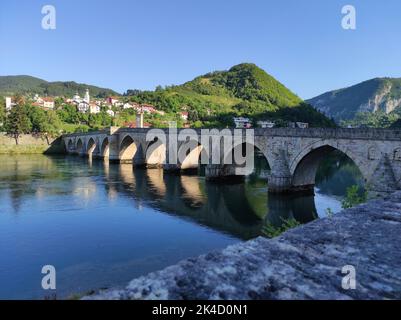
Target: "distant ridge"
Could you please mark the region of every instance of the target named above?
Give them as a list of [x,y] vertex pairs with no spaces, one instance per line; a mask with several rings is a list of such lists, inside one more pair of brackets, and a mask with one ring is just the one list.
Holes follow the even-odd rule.
[[0,95],[29,94],[35,94],[53,96],[72,96],[77,92],[83,95],[86,89],[89,89],[92,96],[97,97],[105,97],[109,95],[118,95],[118,93],[113,90],[107,88],[103,88],[86,84],[78,83],[71,81],[62,82],[64,81],[49,82],[42,79],[26,75],[18,75],[14,76],[0,76]]

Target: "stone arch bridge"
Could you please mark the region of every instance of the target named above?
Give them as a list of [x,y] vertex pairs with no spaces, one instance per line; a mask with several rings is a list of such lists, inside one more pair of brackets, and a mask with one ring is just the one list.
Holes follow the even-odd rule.
[[[271,170],[268,180],[269,192],[280,193],[313,191],[316,174],[320,161],[332,151],[337,150],[348,156],[360,170],[371,196],[384,195],[401,189],[401,130],[365,129],[340,129],[318,128],[305,129],[293,128],[274,128],[272,129],[225,129],[220,131],[216,129],[210,132],[210,136],[216,138],[220,145],[224,144],[225,139],[236,134],[240,137],[230,150],[232,154],[241,144],[243,155],[250,150],[257,149],[265,156]],[[177,147],[178,161],[171,163],[170,148],[173,141],[171,133],[168,129],[137,129],[112,127],[101,131],[63,135],[67,153],[103,159],[113,162],[131,163],[135,166],[145,166],[149,168],[162,167],[166,170],[184,171],[198,168],[201,158],[212,159],[214,144],[206,146],[199,142],[199,138],[204,132],[200,129],[176,129],[178,137],[182,136],[186,139],[178,138]],[[234,162],[229,164],[215,164],[210,160],[205,169],[207,179],[216,180],[237,175],[235,168],[240,166]],[[221,159],[228,156],[223,151],[219,151]],[[247,139],[252,130],[253,140]],[[163,135],[167,138],[159,138]]]

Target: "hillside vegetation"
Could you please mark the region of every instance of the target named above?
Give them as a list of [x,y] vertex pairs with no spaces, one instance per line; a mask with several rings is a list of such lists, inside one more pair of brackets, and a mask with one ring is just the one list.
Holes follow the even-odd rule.
[[184,109],[188,111],[190,120],[202,124],[219,126],[232,125],[232,116],[248,116],[255,120],[262,119],[281,121],[301,121],[308,122],[313,126],[334,126],[333,122],[304,102],[281,83],[254,64],[245,63],[237,65],[226,71],[217,71],[200,76],[182,85],[165,87],[165,88],[158,87],[155,91],[128,90],[126,94],[132,102],[149,103],[166,112],[178,112]]

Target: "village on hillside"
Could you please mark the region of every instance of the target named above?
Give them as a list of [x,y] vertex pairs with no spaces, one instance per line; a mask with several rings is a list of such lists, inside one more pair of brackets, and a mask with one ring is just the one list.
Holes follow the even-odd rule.
[[[36,94],[32,97],[25,97],[27,101],[34,107],[49,111],[68,106],[74,106],[77,112],[83,114],[100,114],[102,111],[112,118],[116,117],[122,112],[130,110],[130,113],[135,115],[136,120],[123,122],[121,126],[133,128],[147,128],[152,127],[152,123],[144,121],[147,115],[150,116],[157,115],[162,118],[167,114],[163,111],[157,109],[154,105],[148,104],[141,104],[130,101],[126,101],[125,97],[115,96],[109,96],[105,98],[92,98],[87,88],[83,97],[77,93],[71,97],[52,97],[48,96],[42,97]],[[255,125],[250,118],[244,117],[232,117],[232,127],[247,129],[254,127],[265,128],[272,128],[277,125],[274,121],[269,120],[257,121]],[[176,115],[186,128],[192,127],[189,121],[189,114],[188,110],[183,110]],[[10,112],[16,104],[15,97],[7,96],[5,99],[6,112]],[[286,126],[294,128],[308,128],[310,124],[302,122],[289,122]],[[167,118],[164,122],[168,124]]]

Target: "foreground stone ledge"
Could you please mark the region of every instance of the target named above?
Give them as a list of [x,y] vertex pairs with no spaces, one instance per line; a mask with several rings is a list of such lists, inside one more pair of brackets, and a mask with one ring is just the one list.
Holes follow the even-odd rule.
[[[134,280],[123,290],[107,290],[83,299],[401,299],[401,191],[384,200],[374,200],[360,206],[343,211],[329,218],[320,219],[303,226],[293,229],[274,239],[260,238],[228,247],[224,250],[188,259],[162,270]],[[341,284],[343,275],[341,271],[344,265],[353,265],[356,270],[356,290],[343,290]]]

